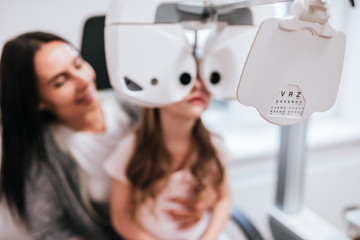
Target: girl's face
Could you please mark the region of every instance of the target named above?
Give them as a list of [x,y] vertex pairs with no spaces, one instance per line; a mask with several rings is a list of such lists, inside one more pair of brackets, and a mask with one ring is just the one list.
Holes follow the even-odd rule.
[[187,118],[192,119],[196,119],[200,118],[201,114],[206,110],[209,104],[210,100],[210,94],[205,87],[202,82],[199,78],[197,78],[194,86],[188,96],[187,96],[182,100],[173,104],[168,105],[161,108],[161,111],[165,113],[165,112],[170,113],[179,117]]
[[73,47],[66,43],[61,41],[52,41],[41,46],[34,56],[35,73],[37,77],[39,94],[40,99],[39,104],[39,109],[51,112],[61,119],[66,120],[86,113],[97,107],[99,103],[96,95],[95,76],[95,72],[91,66],[85,61]]

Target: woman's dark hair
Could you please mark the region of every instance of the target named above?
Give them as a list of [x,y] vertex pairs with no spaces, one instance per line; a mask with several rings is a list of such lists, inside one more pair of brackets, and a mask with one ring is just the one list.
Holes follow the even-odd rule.
[[49,113],[39,111],[39,98],[37,80],[34,68],[34,55],[43,44],[53,41],[68,42],[60,37],[49,33],[39,32],[30,32],[19,36],[9,41],[4,45],[1,57],[0,68],[0,86],[1,108],[2,138],[2,152],[0,182],[0,197],[5,197],[8,204],[13,213],[17,214],[20,218],[25,219],[25,202],[24,198],[25,184],[27,173],[34,164],[46,161],[47,157],[44,138],[43,136],[45,127],[50,119]]

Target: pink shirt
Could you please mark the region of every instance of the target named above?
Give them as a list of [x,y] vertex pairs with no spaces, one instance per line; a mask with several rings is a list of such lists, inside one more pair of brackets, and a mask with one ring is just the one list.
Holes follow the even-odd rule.
[[[183,230],[177,230],[177,224],[166,214],[166,210],[181,208],[182,206],[176,203],[169,201],[170,198],[177,197],[190,197],[189,193],[191,184],[194,180],[193,177],[188,169],[183,169],[173,173],[170,177],[169,182],[156,198],[155,208],[152,208],[151,202],[147,202],[140,208],[140,224],[149,232],[159,240],[195,240],[199,239],[206,229],[209,223],[211,215],[209,210],[196,225],[189,229]],[[129,134],[120,143],[117,148],[104,165],[106,172],[113,178],[124,183],[129,183],[125,173],[128,162],[132,154],[134,145],[135,137],[133,134]],[[218,137],[212,136],[212,142],[218,152],[218,156],[224,165],[225,166],[229,159],[224,147],[222,140]]]

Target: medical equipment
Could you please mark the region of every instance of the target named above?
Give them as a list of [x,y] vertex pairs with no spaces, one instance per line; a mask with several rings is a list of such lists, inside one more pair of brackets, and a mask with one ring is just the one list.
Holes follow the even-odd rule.
[[[236,99],[236,89],[246,57],[257,29],[251,26],[229,25],[217,21],[218,16],[223,13],[230,12],[236,6],[241,8],[254,5],[251,1],[242,1],[240,6],[224,1],[211,1],[198,0],[190,1],[136,0],[127,1],[113,0],[110,10],[106,18],[105,37],[105,48],[110,80],[114,89],[129,100],[137,104],[153,107],[166,105],[183,99],[191,90],[196,76],[196,63],[193,55],[194,51],[185,36],[185,30],[190,29],[194,31],[205,28],[211,29],[213,33],[205,47],[203,59],[200,64],[200,73],[206,86],[215,96],[228,99]],[[178,11],[189,12],[200,17],[196,21],[188,21],[155,23],[157,8],[161,8],[161,3],[178,3]],[[255,5],[273,1],[258,1]],[[140,4],[142,11],[138,12]]]
[[241,77],[237,94],[239,101],[245,105],[256,107],[262,117],[273,123],[281,125],[288,125],[296,123],[306,118],[313,112],[325,112],[334,104],[339,86],[344,59],[345,47],[345,34],[332,28],[329,23],[329,4],[322,1],[295,1],[290,15],[282,19],[268,19],[263,22],[257,34],[250,52]]
[[[212,32],[202,52],[199,71],[204,84],[215,97],[226,99],[238,99],[240,103],[257,108],[261,116],[270,122],[281,125],[290,125],[306,119],[312,112],[328,110],[335,102],[343,65],[345,44],[345,35],[331,27],[329,23],[329,4],[321,0],[297,0],[289,16],[282,19],[269,19],[263,22],[257,34],[254,25],[230,25],[218,20],[218,15],[224,12],[230,12],[234,9],[256,5],[282,1],[261,0],[253,1],[213,1],[195,0],[191,1],[177,0],[166,1],[162,0],[114,0],[106,19],[105,38],[105,47],[110,80],[115,90],[132,102],[144,106],[155,107],[170,104],[182,99],[191,91],[196,75],[196,66],[193,49],[186,39],[185,30],[190,29],[195,31],[206,28]],[[168,23],[155,23],[157,8],[163,3],[177,3],[180,11],[185,9],[200,16],[200,21],[183,21]],[[139,14],[139,4],[143,9]]]
[[195,81],[193,81],[196,75],[196,65],[195,60],[192,56],[192,50],[186,39],[183,29],[180,23],[170,24],[155,24],[154,19],[157,6],[162,2],[158,0],[151,1],[147,0],[139,0],[121,1],[113,0],[110,10],[106,18],[105,35],[105,48],[110,80],[113,87],[116,91],[130,100],[138,104],[148,106],[160,106],[179,101],[187,95],[191,89]]

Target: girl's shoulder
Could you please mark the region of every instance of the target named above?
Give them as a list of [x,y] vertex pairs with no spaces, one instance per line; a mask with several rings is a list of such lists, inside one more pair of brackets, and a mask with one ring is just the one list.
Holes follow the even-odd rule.
[[115,179],[122,182],[127,182],[126,173],[126,169],[129,161],[133,154],[135,143],[135,135],[134,133],[130,133],[125,136],[122,139],[119,143],[115,150],[105,162],[104,164],[104,168],[108,175],[114,179]]
[[232,157],[228,149],[225,144],[224,139],[219,135],[212,133],[211,134],[211,142],[213,145],[221,162],[222,162],[224,166],[228,165],[229,163],[232,159]]
[[221,136],[214,133],[210,133],[210,139],[212,144],[217,151],[227,151],[224,141],[224,140]]
[[224,140],[220,135],[210,132],[210,135],[211,141],[214,145],[216,143],[219,144],[224,144]]
[[124,150],[124,151],[130,147],[134,147],[133,146],[135,143],[135,133],[131,131],[132,132],[127,133],[120,141],[117,147],[117,151],[119,149]]

